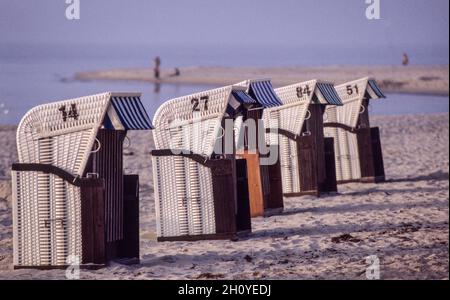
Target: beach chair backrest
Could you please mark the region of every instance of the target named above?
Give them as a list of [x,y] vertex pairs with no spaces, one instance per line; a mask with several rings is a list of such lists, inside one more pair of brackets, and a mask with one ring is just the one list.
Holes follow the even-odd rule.
[[209,157],[213,152],[217,137],[221,135],[221,129],[222,121],[226,114],[228,104],[232,97],[231,92],[233,89],[232,85],[225,87],[206,91],[170,100],[161,105],[155,114],[154,120],[155,128],[153,132],[156,149],[171,149],[184,150]]
[[332,106],[327,108],[326,111],[327,118],[326,122],[339,123],[354,128],[357,126],[360,113],[363,111],[362,106],[364,99],[374,99],[385,98],[384,94],[382,93],[375,80],[368,77],[348,82],[335,86],[337,92],[342,101],[343,105],[334,107]]

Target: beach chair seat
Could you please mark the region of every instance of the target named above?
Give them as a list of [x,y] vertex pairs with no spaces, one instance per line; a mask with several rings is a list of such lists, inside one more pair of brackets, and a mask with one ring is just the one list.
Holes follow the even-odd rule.
[[358,182],[379,182],[385,180],[384,170],[379,130],[377,127],[370,127],[369,116],[369,100],[374,99],[386,98],[373,78],[363,78],[357,80],[338,85],[336,89],[343,102],[344,105],[339,107],[328,107],[325,113],[327,117],[324,124],[326,136],[334,138],[334,143],[336,170],[336,175],[338,183]]
[[139,259],[138,212],[139,190],[138,175],[124,175],[122,166],[123,148],[122,144],[128,130],[144,130],[153,128],[137,93],[105,93],[41,105],[30,110],[22,119],[17,130],[18,163],[12,165],[13,197],[13,230],[14,268],[45,268],[64,267],[73,264],[89,267],[100,267],[112,259],[126,258],[135,261]]

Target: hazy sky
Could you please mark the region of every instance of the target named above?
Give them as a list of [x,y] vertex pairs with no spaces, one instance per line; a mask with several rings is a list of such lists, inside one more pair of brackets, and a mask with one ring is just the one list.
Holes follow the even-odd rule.
[[66,0],[0,0],[0,43],[23,42],[52,43],[67,42],[78,43],[128,43],[156,45],[167,44],[198,45],[202,44],[229,45],[239,44],[252,45],[264,44],[271,45],[359,45],[412,46],[427,45],[431,47],[448,48],[449,22],[449,0],[381,0],[381,20],[367,20],[365,16],[365,0],[226,0],[81,0],[81,20],[68,21],[65,17]]

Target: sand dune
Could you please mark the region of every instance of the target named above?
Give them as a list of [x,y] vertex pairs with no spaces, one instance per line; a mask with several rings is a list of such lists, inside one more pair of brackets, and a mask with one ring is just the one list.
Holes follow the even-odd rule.
[[[190,67],[180,68],[181,76],[169,77],[173,70],[161,70],[161,82],[181,84],[227,85],[251,78],[271,78],[274,85],[279,86],[286,85],[315,78],[333,82],[337,84],[367,76],[375,77],[383,91],[389,92],[418,93],[444,95],[449,95],[449,68],[447,64],[440,66],[343,66],[309,67],[262,68],[238,67]],[[125,80],[155,82],[151,68],[142,69],[117,69],[79,72],[73,77],[77,80]]]
[[[81,271],[81,278],[86,279],[315,279],[365,279],[366,256],[377,255],[380,261],[381,279],[449,279],[449,147],[449,114],[431,115],[372,117],[372,123],[381,127],[381,134],[388,182],[380,184],[348,184],[339,186],[339,193],[319,198],[306,197],[286,199],[284,214],[268,218],[257,218],[252,220],[253,232],[250,236],[236,241],[168,242],[158,244],[155,240],[155,224],[150,152],[152,145],[151,132],[130,132],[131,144],[125,157],[125,167],[128,172],[139,172],[141,185],[141,265],[126,266],[115,263],[104,269],[95,271]],[[11,224],[9,166],[16,158],[14,128],[2,128],[0,132],[1,147],[0,160],[0,279],[64,278],[64,271],[11,270],[12,256],[12,231]]]

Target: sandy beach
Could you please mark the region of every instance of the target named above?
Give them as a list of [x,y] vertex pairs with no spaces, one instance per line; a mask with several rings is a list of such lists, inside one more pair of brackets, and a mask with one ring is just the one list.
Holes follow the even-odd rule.
[[[171,69],[162,69],[160,83],[215,85],[226,85],[236,83],[251,78],[271,78],[275,87],[313,79],[319,79],[333,82],[337,84],[368,76],[376,78],[382,90],[388,92],[445,95],[449,94],[449,65],[423,66],[416,66],[412,65],[407,67],[401,66],[343,66],[309,67],[259,68],[241,67],[190,67],[180,68],[180,76],[169,76],[175,72]],[[131,68],[79,72],[74,75],[74,80],[123,80],[156,82],[151,68],[129,69]]]
[[[371,120],[373,125],[380,126],[387,182],[379,184],[347,184],[339,186],[339,193],[318,198],[304,197],[285,199],[285,209],[284,214],[267,218],[256,218],[252,220],[253,233],[248,237],[233,241],[169,242],[159,243],[155,241],[155,220],[150,151],[153,145],[151,132],[130,132],[131,147],[126,150],[125,163],[126,173],[140,173],[141,264],[130,266],[113,263],[107,268],[95,271],[81,270],[81,279],[365,279],[366,262],[365,257],[375,255],[379,258],[381,279],[449,279],[449,114],[441,114],[398,116],[374,116]],[[64,279],[65,271],[12,270],[12,236],[10,170],[11,163],[17,160],[15,141],[15,127],[0,127],[0,141],[2,148],[0,155],[0,279]],[[440,78],[425,84],[447,83],[445,88],[448,92],[448,67],[434,69]],[[319,73],[306,73],[297,79],[321,77]],[[120,80],[119,72],[101,73]],[[228,82],[238,81],[237,74],[223,79]],[[382,69],[374,68],[372,75],[378,78]],[[343,72],[336,68],[326,79],[332,80],[335,73]],[[182,70],[182,74],[198,74],[193,70]],[[275,84],[283,83],[292,77],[284,77]],[[285,72],[292,75],[299,70],[293,69]],[[358,73],[349,74],[345,76],[358,77]],[[193,82],[202,79],[192,75]],[[273,76],[269,71],[261,76]],[[394,81],[404,81],[400,75]],[[233,69],[216,69],[225,70],[231,74]],[[148,71],[142,70],[142,74],[148,76]],[[391,74],[398,74],[395,67]],[[135,74],[130,71],[121,74]]]

